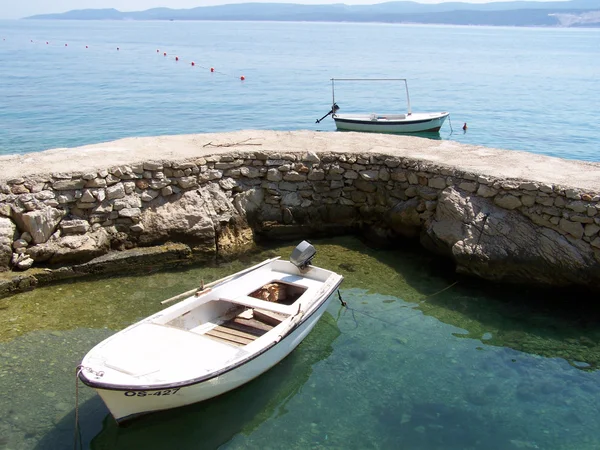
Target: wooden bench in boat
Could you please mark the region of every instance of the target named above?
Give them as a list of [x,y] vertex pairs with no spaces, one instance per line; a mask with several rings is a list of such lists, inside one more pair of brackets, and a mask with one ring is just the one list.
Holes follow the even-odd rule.
[[244,311],[236,312],[236,315],[226,320],[201,334],[214,340],[231,345],[238,346],[243,346],[252,342],[272,329],[283,321],[288,316],[270,311],[263,310],[256,308],[254,309],[244,309]]

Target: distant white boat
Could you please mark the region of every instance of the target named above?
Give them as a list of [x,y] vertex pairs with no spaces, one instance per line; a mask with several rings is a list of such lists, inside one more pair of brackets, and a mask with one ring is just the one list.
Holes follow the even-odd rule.
[[238,387],[267,371],[294,350],[312,329],[326,309],[334,292],[344,279],[341,275],[309,264],[317,251],[305,240],[294,251],[289,262],[274,258],[199,289],[184,293],[165,301],[180,300],[180,302],[134,324],[110,337],[93,348],[83,359],[79,368],[79,379],[97,391],[116,420],[120,422],[149,412],[174,408],[212,398]]
[[[342,78],[332,79],[332,95],[333,99],[332,110],[316,122],[318,123],[330,114],[333,117],[337,130],[367,132],[396,133],[438,132],[449,115],[449,112],[417,113],[413,113],[411,110],[407,81],[406,79],[350,79]],[[367,114],[338,114],[339,107],[335,101],[335,81],[403,81],[405,85],[408,110],[406,114],[377,114],[373,113]]]

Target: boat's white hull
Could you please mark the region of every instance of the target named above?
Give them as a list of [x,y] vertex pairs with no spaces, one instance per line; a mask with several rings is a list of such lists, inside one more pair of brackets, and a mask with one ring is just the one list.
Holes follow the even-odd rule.
[[119,422],[146,413],[174,408],[199,402],[215,397],[241,386],[265,372],[283,359],[296,348],[313,328],[326,309],[333,296],[329,295],[327,299],[311,314],[306,317],[294,330],[277,343],[252,359],[219,375],[194,384],[179,386],[175,385],[158,390],[142,390],[135,388],[128,390],[95,388],[114,417]]
[[407,133],[430,132],[438,132],[442,126],[449,113],[445,112],[439,113],[414,113],[409,116],[399,115],[395,116],[404,118],[397,118],[393,115],[341,115],[337,114],[333,116],[337,129],[347,131],[390,133]]

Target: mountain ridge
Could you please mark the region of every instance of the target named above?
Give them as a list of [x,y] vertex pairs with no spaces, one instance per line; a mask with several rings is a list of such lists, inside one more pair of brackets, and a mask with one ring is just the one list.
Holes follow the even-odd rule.
[[165,7],[154,8],[142,11],[122,12],[114,8],[73,10],[62,13],[37,15],[24,18],[28,20],[179,20],[270,21],[414,23],[427,24],[513,26],[600,27],[600,6],[596,0],[571,0],[554,2],[514,1],[476,4],[461,2],[426,4],[409,1],[385,2],[372,5],[348,5],[340,3],[334,4],[309,5],[293,3],[243,3],[196,7],[188,9],[173,9]]

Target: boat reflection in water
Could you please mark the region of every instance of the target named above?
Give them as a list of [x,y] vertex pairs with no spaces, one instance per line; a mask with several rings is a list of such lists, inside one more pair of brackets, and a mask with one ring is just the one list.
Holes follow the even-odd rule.
[[108,413],[104,419],[102,431],[92,439],[90,447],[95,450],[145,448],[209,449],[219,447],[240,433],[248,435],[257,429],[266,419],[278,417],[286,413],[286,405],[308,381],[311,376],[315,364],[328,358],[333,353],[333,343],[340,334],[335,319],[326,311],[317,325],[296,350],[269,371],[239,388],[213,399],[185,407],[155,413],[133,421],[120,427]]

